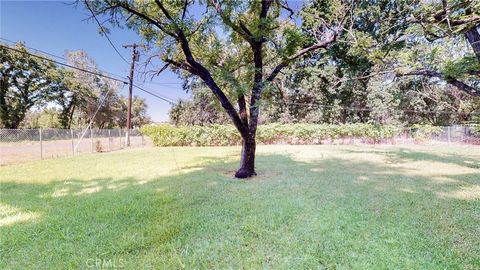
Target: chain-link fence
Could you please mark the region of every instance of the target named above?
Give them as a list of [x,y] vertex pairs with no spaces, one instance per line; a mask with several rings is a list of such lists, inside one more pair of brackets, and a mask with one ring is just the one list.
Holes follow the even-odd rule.
[[[126,130],[118,129],[90,129],[86,130],[78,129],[0,129],[0,165],[18,163],[23,161],[45,159],[49,158],[71,156],[86,153],[104,152],[113,151],[125,148]],[[385,143],[404,144],[425,143],[466,144],[480,145],[480,137],[474,130],[475,127],[467,126],[449,126],[441,128],[441,131],[426,135],[421,133],[418,129],[408,129],[390,140],[383,141]],[[143,147],[147,145],[152,145],[151,141],[148,137],[143,135],[137,130],[130,130],[130,147]],[[342,140],[342,143],[366,143],[361,140],[356,140],[351,138],[346,141]]]
[[[25,161],[70,156],[86,153],[105,152],[119,150],[126,147],[126,130],[120,129],[15,129],[0,129],[0,165],[17,163]],[[135,148],[151,145],[151,141],[137,130],[130,130],[130,147]]]
[[425,130],[417,128],[410,128],[406,129],[398,136],[393,140],[397,144],[406,144],[427,143],[436,144],[440,143],[447,144],[467,144],[480,145],[480,133],[474,131],[479,127],[475,126],[453,125],[455,126],[449,126],[439,127],[440,131],[425,132]]
[[463,126],[458,125],[452,126],[442,127],[442,131],[438,134],[436,134],[431,138],[436,141],[440,141],[452,143],[477,144],[480,144],[480,137],[478,133],[474,131],[475,126]]

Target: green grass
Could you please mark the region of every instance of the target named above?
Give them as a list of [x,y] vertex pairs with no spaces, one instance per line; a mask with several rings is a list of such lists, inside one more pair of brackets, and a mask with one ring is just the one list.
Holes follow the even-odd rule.
[[93,268],[156,269],[221,269],[225,268],[326,269],[480,269],[480,151],[478,147],[440,147],[426,146],[404,147],[372,146],[258,146],[257,177],[247,181],[234,180],[232,175],[237,166],[239,147],[193,148],[153,148],[48,160],[0,167],[1,194],[0,203],[0,269],[79,269]]

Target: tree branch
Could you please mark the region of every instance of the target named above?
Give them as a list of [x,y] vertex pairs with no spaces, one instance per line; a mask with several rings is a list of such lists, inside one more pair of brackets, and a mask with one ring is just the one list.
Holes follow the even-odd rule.
[[188,0],[184,0],[184,4],[182,14],[182,16],[181,19],[183,23],[185,17],[188,4]]
[[286,67],[293,61],[298,58],[308,53],[322,48],[326,48],[332,43],[336,40],[338,33],[335,31],[331,31],[323,40],[312,45],[308,47],[304,48],[300,50],[294,54],[286,58],[275,67],[267,78],[266,81],[268,82],[272,82],[281,70]]
[[349,6],[345,10],[341,18],[338,22],[336,26],[333,27],[327,26],[328,31],[319,39],[317,39],[317,43],[310,46],[302,49],[290,56],[286,58],[282,61],[275,67],[267,78],[265,82],[272,82],[281,71],[282,69],[286,67],[292,62],[296,59],[310,52],[323,48],[327,48],[331,44],[336,41],[337,38],[343,30],[346,19],[352,14],[355,7],[358,4],[359,0],[353,0]]
[[134,9],[124,2],[120,2],[119,1],[118,6],[135,15],[158,27],[161,31],[175,38],[178,38],[176,34],[172,32],[167,30],[161,23],[146,15]]
[[438,72],[426,69],[419,69],[421,70],[416,70],[404,73],[397,73],[397,76],[418,76],[435,77],[441,79],[463,91],[471,95],[476,96],[480,96],[480,90],[473,87],[459,80],[452,78],[447,77],[443,74]]
[[246,103],[245,96],[243,93],[239,93],[238,96],[237,102],[239,107],[239,112],[240,118],[245,126],[248,126],[248,117],[246,109]]
[[292,20],[294,20],[293,16],[295,13],[289,6],[287,1],[283,2],[281,1],[283,0],[279,0],[280,7],[289,12],[290,13],[288,17]]
[[250,31],[245,27],[241,21],[239,25],[235,24],[224,12],[221,7],[221,4],[216,0],[209,0],[210,3],[217,12],[221,18],[223,22],[227,25],[235,32],[245,39],[249,43],[253,41],[254,37]]
[[225,94],[218,86],[208,70],[201,64],[196,61],[191,50],[186,36],[184,32],[167,10],[159,0],[155,0],[156,5],[158,6],[163,14],[172,24],[176,32],[169,32],[161,23],[142,13],[141,13],[130,6],[127,3],[121,2],[119,6],[129,12],[134,14],[159,28],[163,32],[175,38],[180,44],[186,60],[183,64],[172,59],[164,59],[165,62],[174,66],[185,70],[200,77],[212,91],[228,114],[241,135],[244,137],[248,135],[248,128],[243,123],[234,107]]

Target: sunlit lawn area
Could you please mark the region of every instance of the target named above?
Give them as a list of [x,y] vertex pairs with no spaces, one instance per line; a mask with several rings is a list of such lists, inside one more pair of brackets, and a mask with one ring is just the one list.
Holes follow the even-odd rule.
[[470,146],[258,146],[257,177],[244,182],[231,178],[238,164],[239,147],[193,148],[150,148],[50,160],[0,167],[1,191],[0,218],[0,269],[73,269],[94,267],[136,269],[221,269],[225,268],[336,269],[480,269],[480,147]]

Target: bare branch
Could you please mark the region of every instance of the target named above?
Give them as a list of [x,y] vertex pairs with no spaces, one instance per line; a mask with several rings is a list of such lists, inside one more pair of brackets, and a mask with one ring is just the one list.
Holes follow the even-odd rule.
[[182,20],[183,23],[185,17],[188,4],[188,0],[185,0],[184,3],[182,14],[181,20]]
[[287,1],[283,2],[282,0],[279,0],[279,4],[282,9],[284,9],[289,12],[289,13],[288,17],[292,20],[294,20],[293,15],[294,17],[295,13],[289,6]]
[[170,64],[171,63],[166,63],[160,70],[153,75],[152,75],[151,79],[152,81],[154,76],[159,76],[163,71],[167,69]]

